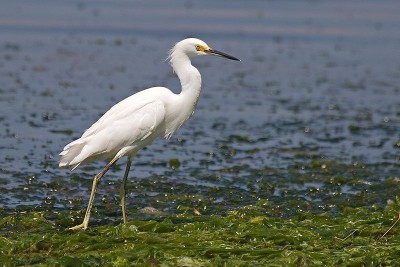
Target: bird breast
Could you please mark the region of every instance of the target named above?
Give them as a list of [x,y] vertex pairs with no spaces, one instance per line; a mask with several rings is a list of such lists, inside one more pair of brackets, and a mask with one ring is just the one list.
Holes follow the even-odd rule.
[[167,101],[166,106],[166,112],[165,123],[166,127],[165,132],[165,138],[169,139],[172,135],[186,120],[190,118],[193,113],[197,103],[197,101],[188,101],[182,94],[174,95],[171,99],[171,101]]

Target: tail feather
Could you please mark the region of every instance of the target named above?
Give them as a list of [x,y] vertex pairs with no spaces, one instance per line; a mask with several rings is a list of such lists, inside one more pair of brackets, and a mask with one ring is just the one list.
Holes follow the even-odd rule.
[[70,144],[66,146],[62,152],[58,155],[61,155],[60,164],[59,162],[59,167],[65,167],[70,166],[72,170],[73,170],[78,167],[83,160],[80,160],[79,157],[85,145],[84,141],[80,143]]

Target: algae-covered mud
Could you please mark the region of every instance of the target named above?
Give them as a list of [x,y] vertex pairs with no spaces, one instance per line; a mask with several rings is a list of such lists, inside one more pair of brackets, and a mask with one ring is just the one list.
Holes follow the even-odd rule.
[[[154,0],[145,2],[127,1],[10,1],[1,5],[0,17],[0,261],[3,265],[112,266],[144,265],[148,266],[398,266],[400,225],[395,224],[399,214],[400,106],[400,4],[396,1],[207,1],[167,2]],[[189,36],[199,37],[216,49],[220,49],[241,59],[238,64],[229,64],[217,58],[198,58],[193,61],[203,75],[203,91],[195,114],[169,141],[159,140],[141,152],[134,161],[128,185],[128,224],[120,225],[119,188],[125,161],[109,171],[99,186],[89,230],[85,232],[73,232],[65,229],[81,222],[91,186],[91,178],[107,163],[95,161],[72,172],[58,168],[58,154],[66,144],[76,138],[117,101],[145,88],[161,84],[179,93],[180,85],[165,59],[173,43]]]
[[[20,265],[55,266],[398,266],[400,231],[395,228],[390,237],[379,239],[380,229],[388,227],[387,218],[395,214],[400,205],[398,201],[385,211],[357,208],[345,208],[340,216],[334,217],[326,213],[319,214],[299,213],[288,220],[267,216],[269,203],[260,202],[251,206],[243,206],[227,213],[223,216],[214,215],[206,216],[184,213],[161,220],[132,220],[125,225],[96,227],[84,232],[74,233],[62,230],[58,221],[50,222],[43,213],[32,213],[0,219],[0,225],[8,231],[0,240],[2,255],[0,259],[5,266]],[[68,216],[68,211],[61,215]]]

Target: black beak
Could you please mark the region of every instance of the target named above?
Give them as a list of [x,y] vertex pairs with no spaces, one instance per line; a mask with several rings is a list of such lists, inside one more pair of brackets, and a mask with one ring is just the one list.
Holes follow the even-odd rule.
[[222,52],[209,48],[211,49],[206,50],[205,52],[211,55],[214,55],[226,58],[232,60],[241,61],[237,58]]

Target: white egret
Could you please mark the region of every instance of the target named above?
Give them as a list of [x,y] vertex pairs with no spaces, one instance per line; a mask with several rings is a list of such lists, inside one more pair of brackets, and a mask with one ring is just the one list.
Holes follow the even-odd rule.
[[203,41],[193,38],[188,38],[179,42],[170,50],[169,59],[171,66],[179,78],[182,88],[180,93],[176,94],[164,87],[153,87],[137,93],[123,100],[115,105],[87,130],[83,134],[80,138],[66,145],[61,153],[60,167],[69,166],[73,170],[83,163],[98,159],[112,159],[94,178],[85,217],[83,223],[69,229],[87,229],[91,210],[93,204],[97,185],[106,172],[122,157],[127,156],[127,163],[120,191],[123,222],[127,222],[126,211],[126,183],[132,160],[139,150],[151,143],[155,138],[161,135],[168,139],[193,113],[199,98],[201,90],[201,76],[199,72],[191,63],[191,58],[198,56],[215,55],[234,60],[239,59],[211,48]]

